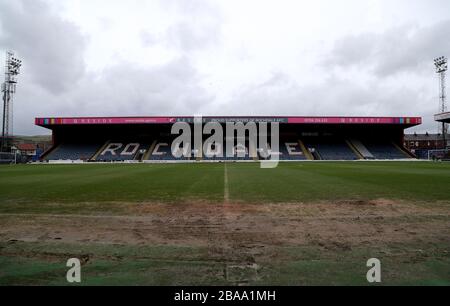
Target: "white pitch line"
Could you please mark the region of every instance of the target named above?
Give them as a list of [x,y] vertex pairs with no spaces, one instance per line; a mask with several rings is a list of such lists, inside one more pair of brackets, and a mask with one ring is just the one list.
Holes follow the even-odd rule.
[[224,202],[227,203],[229,202],[229,193],[228,178],[227,163],[224,163],[225,167],[224,168]]

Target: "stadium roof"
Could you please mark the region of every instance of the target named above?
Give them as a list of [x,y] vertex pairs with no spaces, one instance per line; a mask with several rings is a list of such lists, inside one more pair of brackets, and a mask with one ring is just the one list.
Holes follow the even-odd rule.
[[[203,122],[218,122],[222,123],[227,122],[277,122],[287,124],[338,124],[353,125],[357,124],[361,125],[401,125],[407,127],[418,125],[422,123],[422,117],[338,117],[334,116],[328,117],[320,117],[314,116],[310,117],[302,116],[247,116],[203,116]],[[177,122],[184,122],[193,123],[195,117],[191,116],[175,116],[169,117],[153,116],[151,117],[67,117],[63,118],[59,117],[49,118],[35,118],[35,124],[39,126],[50,128],[54,126],[69,125],[118,125],[155,124],[171,124]]]
[[17,144],[16,146],[19,150],[26,151],[31,151],[36,150],[36,146],[35,144],[27,143],[23,143],[21,144]]
[[441,122],[450,123],[450,112],[446,112],[444,113],[438,114],[433,117],[435,117],[435,121]]

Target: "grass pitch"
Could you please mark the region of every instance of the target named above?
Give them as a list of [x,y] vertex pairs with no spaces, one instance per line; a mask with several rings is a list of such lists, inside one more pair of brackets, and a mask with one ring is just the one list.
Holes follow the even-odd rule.
[[450,164],[421,162],[302,162],[298,163],[281,163],[277,169],[260,169],[258,163],[198,164],[36,165],[0,166],[0,284],[65,284],[66,262],[68,258],[77,257],[83,260],[82,285],[126,284],[171,285],[300,285],[319,284],[366,285],[367,259],[375,257],[382,261],[382,284],[450,284]]
[[[1,205],[0,210],[22,203],[27,204],[102,202],[176,202],[195,199],[219,202],[224,198],[225,164],[157,164],[149,165],[121,164],[111,165],[94,164],[90,165],[38,165],[4,166],[0,167],[0,200],[8,205]],[[260,169],[258,163],[239,163],[227,164],[229,196],[230,200],[244,202],[298,202],[324,200],[367,200],[381,198],[430,201],[449,200],[450,172],[450,164],[440,164],[425,162],[330,162],[312,163],[282,163],[276,169]],[[39,205],[29,205],[39,209]]]

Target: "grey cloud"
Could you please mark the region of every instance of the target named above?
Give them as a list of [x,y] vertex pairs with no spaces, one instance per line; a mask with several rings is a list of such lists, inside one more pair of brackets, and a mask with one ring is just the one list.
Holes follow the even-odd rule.
[[155,35],[145,30],[144,30],[140,32],[140,38],[142,43],[144,47],[147,47],[155,45],[155,44],[159,43],[159,38]]
[[22,134],[36,134],[49,132],[34,125],[34,118],[40,116],[82,116],[173,115],[183,115],[201,112],[202,107],[207,107],[214,98],[201,87],[202,77],[194,67],[188,57],[181,57],[168,63],[153,67],[139,66],[135,64],[119,61],[99,72],[89,72],[85,71],[84,54],[87,40],[75,26],[50,13],[50,8],[44,2],[23,0],[15,2],[0,2],[0,48],[17,50],[17,55],[22,58],[24,64],[16,96],[14,117],[15,133]]
[[214,22],[209,23],[209,22],[198,24],[194,24],[190,22],[180,22],[168,28],[166,35],[168,46],[174,47],[185,52],[187,52],[205,48],[215,44],[219,39],[220,28],[218,23]]
[[217,19],[221,17],[221,13],[217,5],[211,1],[199,0],[161,0],[160,4],[170,11],[179,13],[183,15],[189,15],[193,17],[204,16],[208,16]]
[[365,62],[370,58],[374,56],[376,44],[375,40],[379,38],[373,33],[366,33],[353,36],[348,36],[340,39],[335,42],[334,47],[331,53],[329,58],[323,63],[328,66],[331,65],[344,66],[352,66],[359,65]]
[[162,7],[170,13],[176,16],[175,21],[165,29],[164,33],[152,33],[147,30],[143,30],[140,34],[140,38],[143,46],[147,47],[160,44],[188,56],[193,51],[203,50],[216,45],[220,42],[222,33],[222,24],[223,18],[218,7],[209,2],[197,0],[186,0],[182,1],[170,0],[165,0],[160,2]]
[[363,33],[358,35],[348,36],[336,41],[333,49],[330,53],[330,57],[325,61],[324,65],[328,66],[353,67],[357,66],[364,71],[371,70],[375,76],[382,77],[391,76],[396,74],[405,72],[412,73],[421,73],[427,67],[432,67],[432,62],[433,58],[441,55],[450,53],[450,40],[446,39],[450,36],[450,20],[446,20],[429,27],[407,26],[396,27],[380,34],[372,33]]
[[15,50],[24,62],[24,71],[32,77],[33,81],[54,94],[61,94],[71,87],[82,78],[85,73],[83,59],[86,41],[76,26],[52,14],[47,4],[36,0],[21,0],[17,1],[0,1],[0,22],[2,31],[0,33],[0,48]]
[[[81,94],[77,94],[73,97],[74,105],[77,109],[76,113],[83,113],[83,115],[92,115],[96,112],[101,115],[144,115],[156,115],[189,114],[208,104],[213,98],[199,85],[201,77],[187,58],[181,58],[160,66],[148,68],[136,67],[131,64],[120,63],[103,71],[100,77],[91,76],[87,78],[80,84]],[[91,82],[92,78],[96,80]]]
[[[241,79],[242,85],[238,89],[228,88],[215,96],[204,88],[206,76],[200,75],[194,65],[196,58],[190,53],[214,46],[220,40],[222,18],[214,6],[203,5],[204,1],[162,1],[180,16],[162,37],[149,33],[141,33],[142,43],[150,45],[161,43],[176,49],[179,58],[162,65],[150,67],[119,61],[97,73],[85,71],[84,53],[87,42],[77,27],[50,13],[50,9],[42,1],[0,2],[0,48],[15,49],[24,60],[24,67],[17,93],[15,108],[15,124],[17,133],[35,134],[46,131],[32,125],[35,116],[75,116],[184,115],[200,114],[211,115],[392,115],[423,116],[425,120],[422,130],[434,130],[436,126],[432,119],[437,103],[431,58],[450,52],[449,42],[445,38],[449,36],[450,20],[425,28],[406,26],[395,28],[380,34],[371,33],[345,37],[337,41],[323,69],[327,76],[310,84],[299,84],[294,77],[282,71],[276,71],[260,82]],[[341,75],[339,70],[325,70],[330,67],[359,68],[371,83],[355,82],[356,74]],[[401,75],[401,85],[394,78],[402,72],[415,72]],[[431,76],[424,78],[425,73]]]
[[20,129],[15,129],[19,133],[33,134],[46,132],[44,130],[33,126],[33,118],[37,116],[127,116],[158,115],[188,115],[200,112],[215,98],[205,91],[200,84],[202,78],[187,58],[180,58],[166,64],[155,67],[138,67],[130,63],[120,62],[98,74],[90,73],[83,78],[76,87],[66,91],[63,96],[52,95],[38,86],[32,83],[21,86],[17,96],[16,110],[20,110],[15,113],[16,122]]
[[182,1],[170,0],[166,0],[161,2],[167,10],[175,12],[180,16],[180,20],[168,28],[164,37],[166,45],[177,49],[186,53],[206,48],[215,45],[220,41],[221,35],[221,28],[223,17],[218,7],[213,3],[201,0],[186,0]]
[[388,82],[377,82],[372,84],[362,85],[332,74],[320,83],[313,85],[300,85],[292,78],[283,72],[275,72],[264,81],[241,87],[228,102],[221,106],[221,112],[239,115],[299,115],[332,116],[336,115],[347,116],[424,116],[424,123],[419,130],[433,130],[436,126],[432,119],[433,95],[420,87],[400,88]]

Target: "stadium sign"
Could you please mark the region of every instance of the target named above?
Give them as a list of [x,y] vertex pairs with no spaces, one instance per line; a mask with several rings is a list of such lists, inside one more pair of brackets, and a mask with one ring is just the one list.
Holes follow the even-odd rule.
[[[172,135],[178,135],[171,144],[171,148],[170,152],[175,159],[190,158],[194,155],[194,158],[223,158],[232,159],[236,157],[243,159],[247,157],[257,160],[261,157],[261,168],[273,168],[277,166],[280,154],[279,145],[279,122],[249,122],[245,123],[241,122],[225,122],[224,126],[221,122],[210,122],[203,124],[203,118],[195,117],[193,125],[187,122],[176,122],[172,125],[171,132]],[[118,156],[121,150],[120,157],[130,157],[136,155],[141,145],[140,143],[129,143],[125,145],[123,143],[111,142],[102,150],[99,156],[104,156],[108,154],[112,156]],[[168,147],[169,143],[162,142],[156,144],[152,152],[152,156],[164,156],[166,153],[164,148]],[[286,143],[286,150],[292,155],[304,154],[296,150],[296,143]],[[203,142],[204,135],[210,136]],[[194,129],[192,138],[192,125]],[[268,137],[270,134],[270,144]],[[223,127],[225,126],[225,134]]]
[[[216,122],[223,124],[227,122],[238,122],[247,123],[252,122],[259,123],[264,122],[268,123],[293,124],[340,124],[351,125],[355,124],[374,125],[381,125],[385,124],[398,125],[417,125],[422,123],[421,117],[317,117],[313,117],[261,116],[252,116],[248,117],[240,116],[236,117],[230,116],[214,117],[216,116],[210,116],[201,118],[203,123]],[[67,125],[113,125],[120,124],[124,125],[147,124],[173,124],[177,122],[194,123],[195,117],[182,116],[164,117],[153,117],[75,117],[63,118],[35,118],[35,124],[42,126]]]
[[[223,157],[232,158],[236,156],[239,158],[245,158],[248,154],[251,158],[258,159],[258,154],[263,158],[260,161],[261,168],[274,168],[278,166],[279,156],[279,122],[261,122],[257,123],[253,121],[245,123],[238,121],[229,121],[225,122],[225,128],[226,134],[224,138],[223,122],[208,122],[204,124],[204,118],[200,117],[193,118],[194,128],[194,137],[192,138],[191,124],[187,122],[177,122],[172,125],[171,131],[172,135],[179,135],[172,143],[171,149],[173,157],[178,158],[184,157],[189,158],[193,152],[194,157],[199,158],[205,156],[209,158],[218,157]],[[203,142],[203,135],[211,135],[207,140]],[[267,131],[270,124],[270,133]],[[267,136],[270,135],[270,144]],[[248,153],[246,144],[248,140]],[[192,146],[192,139],[195,139]]]
[[[257,123],[263,122],[270,123],[274,122],[283,123],[288,123],[289,119],[286,117],[202,117],[202,122],[205,123],[213,122],[222,123],[232,122],[237,123],[239,122],[244,123],[254,122]],[[194,123],[195,118],[191,117],[183,117],[179,118],[176,118],[176,122]]]

